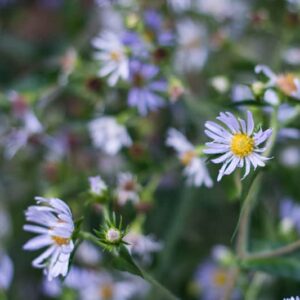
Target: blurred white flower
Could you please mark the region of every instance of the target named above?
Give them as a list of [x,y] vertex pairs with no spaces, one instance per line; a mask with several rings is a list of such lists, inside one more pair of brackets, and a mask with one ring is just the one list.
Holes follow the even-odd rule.
[[101,62],[100,70],[98,74],[100,77],[104,77],[108,76],[108,84],[113,86],[117,83],[119,79],[127,80],[129,77],[129,61],[126,53],[126,49],[122,43],[118,35],[112,32],[107,31],[92,40],[93,46],[99,51],[95,53],[94,57]]
[[0,291],[2,290],[6,290],[10,287],[13,277],[14,269],[13,264],[11,259],[7,254],[2,251],[0,251]]
[[137,179],[133,174],[126,172],[127,173],[122,173],[118,174],[117,180],[117,184],[116,195],[119,205],[125,205],[128,201],[132,201],[134,204],[138,203],[140,199],[139,195],[139,191],[140,187],[137,181]]
[[100,196],[107,190],[107,186],[105,182],[104,182],[100,176],[93,176],[95,177],[90,177],[88,178],[90,185],[90,189],[91,193],[96,195]]
[[191,8],[192,2],[192,0],[168,0],[169,6],[176,12],[180,12],[185,11]]
[[216,76],[211,79],[210,82],[212,87],[217,91],[222,94],[227,92],[228,91],[230,87],[230,83],[227,77],[220,75],[221,76]]
[[300,150],[298,147],[294,146],[290,146],[285,148],[281,151],[281,152],[279,157],[280,161],[284,166],[294,168],[294,167],[298,167],[300,163]]
[[144,235],[140,233],[133,230],[132,230],[124,237],[124,241],[128,243],[128,245],[126,246],[131,253],[132,254],[138,255],[145,262],[149,262],[151,253],[158,252],[162,249],[163,246],[162,243],[157,241],[154,236],[150,235]]
[[112,155],[116,155],[120,150],[124,146],[129,147],[132,143],[131,139],[125,127],[117,123],[116,119],[112,117],[105,117],[105,116],[94,120],[89,123],[89,129],[92,140],[95,147],[101,149],[107,154]]
[[236,84],[232,86],[231,97],[234,102],[236,102],[253,99],[253,95],[251,90],[249,86],[241,84]]
[[177,22],[178,41],[179,47],[177,51],[175,64],[179,70],[188,71],[196,71],[201,70],[206,62],[209,53],[208,46],[207,35],[207,31],[206,27],[202,24],[196,23],[190,20],[185,20]]
[[263,73],[267,78],[268,76],[269,80],[267,84],[267,87],[276,87],[282,92],[286,95],[298,99],[300,99],[300,80],[296,75],[292,73],[280,74],[278,75],[273,72],[268,66],[262,65],[257,65],[255,68],[255,72],[258,73]]
[[254,122],[252,114],[249,110],[247,113],[247,122],[242,119],[237,119],[231,112],[222,113],[216,118],[227,127],[226,128],[214,122],[209,121],[205,123],[206,129],[204,133],[214,141],[206,143],[207,148],[203,150],[204,153],[214,155],[220,155],[218,158],[212,159],[212,162],[217,164],[222,163],[217,180],[220,181],[224,175],[229,175],[237,168],[246,168],[243,179],[250,173],[251,164],[255,170],[258,166],[263,167],[265,166],[265,161],[269,159],[261,154],[266,149],[258,147],[262,144],[266,142],[272,133],[272,129],[268,129],[264,131],[261,128],[258,132],[254,132]]
[[287,63],[291,65],[300,65],[300,48],[294,47],[286,49],[283,53],[283,60]]
[[196,186],[200,186],[204,184],[204,185],[208,187],[212,187],[213,183],[206,167],[204,159],[200,158],[197,153],[195,148],[186,138],[182,133],[175,129],[172,128],[168,130],[168,132],[166,141],[166,145],[170,146],[176,151],[179,158],[182,163],[185,167],[183,172],[187,179],[188,184]]
[[101,253],[100,253],[99,249],[89,242],[85,241],[83,241],[79,246],[76,251],[76,252],[75,256],[78,261],[89,266],[96,266],[101,261],[102,257]]
[[30,206],[26,211],[26,221],[33,223],[38,225],[27,224],[23,226],[24,230],[38,234],[38,236],[31,239],[23,246],[23,249],[30,251],[48,247],[45,251],[32,262],[32,265],[37,268],[43,268],[48,280],[51,280],[59,275],[66,276],[68,270],[69,260],[74,247],[72,236],[74,229],[74,225],[70,209],[62,200],[55,198],[48,198],[36,197],[35,199],[38,205]]

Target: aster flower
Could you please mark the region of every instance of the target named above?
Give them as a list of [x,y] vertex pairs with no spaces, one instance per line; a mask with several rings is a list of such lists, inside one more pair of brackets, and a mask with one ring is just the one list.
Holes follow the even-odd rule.
[[176,12],[181,12],[187,10],[191,8],[192,1],[190,0],[168,0],[168,3],[171,8]]
[[133,174],[126,172],[127,173],[122,173],[118,174],[117,181],[118,181],[117,185],[116,194],[117,200],[120,205],[125,205],[128,201],[132,201],[134,204],[138,203],[140,199],[139,194],[139,190],[140,188],[136,178]]
[[92,194],[100,196],[107,190],[107,186],[105,182],[104,182],[100,176],[93,176],[95,177],[91,177],[87,178],[89,179],[90,186],[90,190]]
[[207,38],[207,31],[206,27],[202,24],[196,23],[190,20],[185,20],[178,22],[177,26],[178,40],[179,48],[176,57],[176,64],[178,69],[185,71],[197,71],[202,69],[207,60],[209,51],[207,45],[208,45]]
[[132,230],[128,232],[124,238],[124,240],[127,244],[126,248],[127,247],[131,254],[137,255],[139,257],[146,263],[150,261],[151,257],[151,253],[158,252],[162,249],[163,246],[161,242],[157,241],[154,236],[150,235],[144,235],[140,233],[133,230]]
[[159,69],[153,65],[143,64],[137,61],[133,61],[130,65],[130,80],[132,87],[129,92],[128,97],[128,105],[133,107],[137,107],[140,114],[144,116],[150,111],[155,111],[164,105],[164,101],[162,97],[158,93],[167,92],[167,85],[166,81],[154,79],[158,75]]
[[49,280],[51,280],[59,275],[66,276],[68,270],[69,260],[74,247],[72,236],[74,229],[74,225],[70,208],[61,200],[57,198],[48,198],[36,197],[35,199],[38,205],[30,206],[26,211],[26,221],[27,221],[38,225],[27,224],[23,226],[24,230],[38,234],[38,236],[31,239],[23,246],[23,249],[30,251],[48,247],[45,251],[32,262],[32,265],[37,268],[43,268]]
[[212,180],[205,165],[204,159],[199,157],[197,151],[194,146],[190,143],[182,133],[175,129],[172,128],[168,130],[166,144],[174,149],[177,153],[178,157],[182,163],[185,167],[183,173],[187,178],[188,184],[196,186],[200,186],[204,184],[207,187],[211,187],[213,184]]
[[99,60],[102,64],[99,73],[98,73],[100,77],[104,77],[108,76],[108,84],[113,86],[117,83],[119,79],[127,80],[129,76],[129,61],[126,53],[126,49],[123,44],[118,35],[112,32],[107,31],[98,37],[95,38],[91,41],[94,47],[100,51],[95,54],[95,58]]
[[0,291],[2,290],[6,290],[10,287],[13,277],[14,270],[12,261],[8,255],[1,250],[0,253]]
[[120,150],[124,146],[129,147],[132,143],[131,139],[125,127],[117,123],[116,119],[112,117],[108,117],[104,116],[94,120],[89,123],[89,129],[92,140],[95,147],[101,149],[107,154],[112,155],[116,155]]
[[281,230],[285,233],[290,232],[293,228],[294,230],[295,228],[300,235],[300,205],[296,203],[291,199],[289,198],[285,198],[280,204],[280,208],[279,210],[281,222],[280,223]]
[[258,166],[265,167],[265,161],[271,158],[264,157],[261,153],[265,151],[265,148],[258,147],[263,143],[266,142],[272,133],[272,129],[268,129],[264,131],[261,128],[258,132],[254,132],[254,123],[252,114],[249,110],[247,113],[247,122],[241,119],[237,119],[231,112],[220,113],[220,115],[216,118],[228,128],[223,127],[217,123],[209,121],[205,123],[206,130],[205,131],[206,135],[214,141],[206,143],[206,148],[202,151],[207,154],[220,155],[218,158],[212,159],[212,162],[217,164],[222,163],[222,165],[217,179],[219,182],[224,175],[229,175],[237,168],[243,168],[245,165],[245,169],[244,179],[249,173],[252,165],[255,170]]
[[258,73],[263,73],[269,80],[266,85],[266,87],[275,87],[279,89],[282,93],[288,96],[298,99],[300,99],[300,78],[296,76],[296,75],[292,73],[280,74],[278,75],[273,72],[268,66],[262,65],[257,65],[255,68],[255,72]]

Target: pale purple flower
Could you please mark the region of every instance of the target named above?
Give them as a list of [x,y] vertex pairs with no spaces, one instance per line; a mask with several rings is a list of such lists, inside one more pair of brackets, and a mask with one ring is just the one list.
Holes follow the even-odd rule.
[[0,253],[0,291],[3,290],[7,290],[10,286],[13,278],[14,270],[13,263],[10,257],[5,253],[1,250]]
[[140,187],[137,181],[137,177],[132,174],[128,172],[124,173],[122,173],[118,174],[117,180],[117,184],[116,195],[118,204],[122,206],[126,204],[129,200],[130,201],[135,204],[139,203],[140,198],[139,193]]
[[296,203],[291,199],[289,198],[285,198],[280,204],[280,208],[279,210],[281,222],[281,226],[284,231],[291,231],[289,230],[295,228],[300,235],[300,205]]
[[214,141],[206,143],[206,147],[203,151],[204,153],[212,155],[218,155],[219,157],[211,160],[212,162],[218,164],[223,163],[217,179],[219,182],[224,175],[229,175],[237,168],[241,168],[245,167],[244,179],[249,173],[252,165],[255,169],[259,166],[264,168],[266,160],[270,159],[262,155],[266,148],[261,148],[260,145],[268,140],[272,133],[272,129],[268,129],[264,131],[261,128],[258,132],[254,132],[254,123],[252,114],[249,110],[247,113],[247,122],[242,119],[237,119],[231,112],[220,113],[220,115],[216,118],[227,127],[224,127],[214,122],[209,121],[205,123],[206,130],[205,131],[206,135]]
[[100,176],[93,176],[95,177],[90,177],[88,178],[90,185],[90,189],[91,193],[96,195],[100,196],[107,190],[107,186],[105,182],[104,182]]
[[127,80],[129,77],[129,60],[126,53],[126,49],[118,35],[112,32],[107,31],[92,40],[93,46],[99,51],[95,53],[94,57],[101,62],[101,66],[98,74],[100,77],[104,77],[108,76],[108,85],[114,86],[120,79]]
[[168,3],[171,8],[176,12],[180,12],[185,11],[191,8],[192,4],[192,0],[168,0]]
[[130,65],[130,80],[132,87],[129,92],[128,97],[128,105],[137,108],[140,114],[144,116],[150,111],[155,111],[164,105],[164,99],[157,93],[163,93],[167,91],[167,85],[166,81],[156,79],[159,72],[159,70],[156,66],[147,64],[143,64],[137,61],[133,61]]
[[295,297],[284,298],[283,300],[300,300],[300,297],[297,296]]
[[166,145],[172,147],[177,153],[178,157],[182,163],[185,167],[183,172],[187,180],[188,184],[195,186],[200,186],[204,184],[207,187],[212,187],[213,183],[205,164],[205,160],[202,158],[200,158],[195,148],[186,138],[182,133],[175,129],[169,129],[166,141]]
[[119,124],[115,118],[107,116],[103,116],[94,120],[89,123],[89,129],[92,140],[95,147],[103,150],[106,154],[114,156],[120,151],[123,146],[128,147],[132,145],[132,141],[126,129],[123,125]]
[[57,198],[48,198],[36,197],[35,199],[38,205],[30,206],[26,211],[26,221],[33,223],[24,225],[24,230],[38,234],[38,236],[31,239],[23,246],[24,250],[34,251],[46,247],[48,248],[32,262],[32,265],[37,268],[42,268],[49,281],[60,275],[65,276],[67,275],[70,256],[74,248],[74,244],[72,240],[72,236],[74,229],[74,225],[70,208],[61,200]]
[[300,100],[300,78],[296,76],[296,75],[292,73],[278,74],[278,75],[273,72],[268,66],[264,65],[257,65],[255,68],[255,72],[258,73],[262,73],[269,79],[267,83],[266,82],[266,87],[275,87],[279,89],[282,93],[286,95],[294,98]]

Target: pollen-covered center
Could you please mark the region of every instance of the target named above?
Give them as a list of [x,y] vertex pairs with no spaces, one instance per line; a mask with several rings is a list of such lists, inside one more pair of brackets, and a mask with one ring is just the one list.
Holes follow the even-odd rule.
[[239,133],[234,135],[231,141],[231,150],[235,156],[243,157],[247,156],[253,152],[254,148],[254,139],[245,134],[241,133]]
[[120,52],[116,51],[111,51],[110,53],[110,57],[113,61],[118,62],[121,60],[122,56]]
[[57,236],[53,236],[51,237],[52,239],[55,243],[56,244],[59,246],[66,245],[70,242],[70,239]]
[[213,281],[216,286],[220,286],[221,287],[226,285],[228,280],[228,276],[226,272],[222,270],[219,270],[215,272],[213,276]]
[[184,152],[181,156],[180,159],[183,165],[187,166],[188,165],[189,165],[192,160],[196,155],[196,152],[192,150]]

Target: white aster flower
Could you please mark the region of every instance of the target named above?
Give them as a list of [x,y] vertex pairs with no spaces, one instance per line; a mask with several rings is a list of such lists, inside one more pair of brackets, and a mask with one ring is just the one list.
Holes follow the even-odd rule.
[[175,129],[171,128],[168,132],[166,144],[171,147],[176,151],[179,158],[182,163],[185,167],[183,172],[186,177],[189,184],[196,186],[200,186],[204,184],[207,187],[211,187],[213,184],[212,180],[205,165],[205,160],[199,157],[195,148],[186,138],[182,133]]
[[190,0],[168,0],[168,3],[171,8],[176,12],[181,12],[187,10],[191,8],[192,1]]
[[255,68],[255,72],[258,73],[263,73],[265,76],[269,78],[269,80],[267,84],[267,87],[276,87],[287,96],[293,97],[300,100],[300,78],[298,78],[295,74],[291,73],[279,74],[278,75],[273,72],[268,66],[262,65],[257,65]]
[[131,139],[125,127],[117,123],[116,119],[112,117],[101,117],[94,120],[89,123],[89,129],[90,133],[94,146],[98,148],[103,150],[107,154],[112,155],[116,155],[124,145],[125,146],[129,147],[132,143]]
[[127,80],[129,76],[129,62],[128,58],[126,54],[126,49],[122,43],[118,35],[112,32],[107,31],[92,40],[92,43],[95,48],[99,50],[99,52],[95,53],[95,58],[101,61],[102,65],[98,74],[102,77],[108,76],[108,84],[113,86],[117,83],[119,79]]
[[96,195],[100,196],[107,190],[107,186],[105,182],[104,182],[100,176],[95,176],[93,177],[89,177],[90,189],[91,193]]
[[268,129],[264,131],[261,129],[255,133],[254,130],[254,123],[252,114],[249,110],[247,113],[247,122],[241,119],[237,119],[231,112],[221,113],[217,118],[219,121],[226,125],[226,128],[214,122],[209,121],[205,123],[206,130],[205,131],[206,135],[214,141],[206,143],[207,148],[203,152],[207,154],[220,155],[222,156],[211,160],[215,164],[224,163],[219,172],[217,180],[220,181],[223,175],[230,175],[237,167],[242,168],[245,166],[246,170],[243,179],[250,173],[251,164],[256,170],[257,166],[264,167],[265,161],[269,159],[260,154],[265,151],[265,148],[258,147],[267,140],[272,135],[272,129]]
[[7,254],[2,251],[0,251],[0,291],[2,290],[6,290],[9,288],[12,281],[14,271],[13,268],[13,264],[10,258]]
[[157,241],[154,236],[150,235],[144,235],[138,232],[136,232],[132,230],[124,237],[124,241],[128,243],[128,245],[126,246],[131,253],[137,255],[142,258],[145,262],[149,262],[151,253],[158,252],[162,249],[163,246],[161,242]]
[[38,234],[38,236],[31,239],[23,246],[23,249],[32,251],[47,247],[48,247],[45,251],[32,262],[33,266],[37,268],[43,268],[49,280],[51,280],[59,275],[66,276],[68,270],[69,260],[74,247],[72,236],[74,229],[74,225],[70,209],[62,200],[55,198],[48,198],[36,197],[35,199],[38,205],[30,206],[26,211],[26,221],[33,223],[38,225],[27,224],[23,226],[24,230]]
[[182,69],[185,71],[196,71],[201,70],[206,62],[208,55],[207,28],[202,24],[196,23],[190,20],[183,20],[178,23],[177,27],[179,48],[177,53],[176,62],[177,65],[180,70]]
[[140,199],[139,194],[139,190],[140,188],[136,178],[133,174],[126,172],[127,173],[122,173],[118,174],[117,181],[117,188],[116,192],[117,200],[120,205],[125,205],[128,201],[132,201],[134,204],[138,203]]

